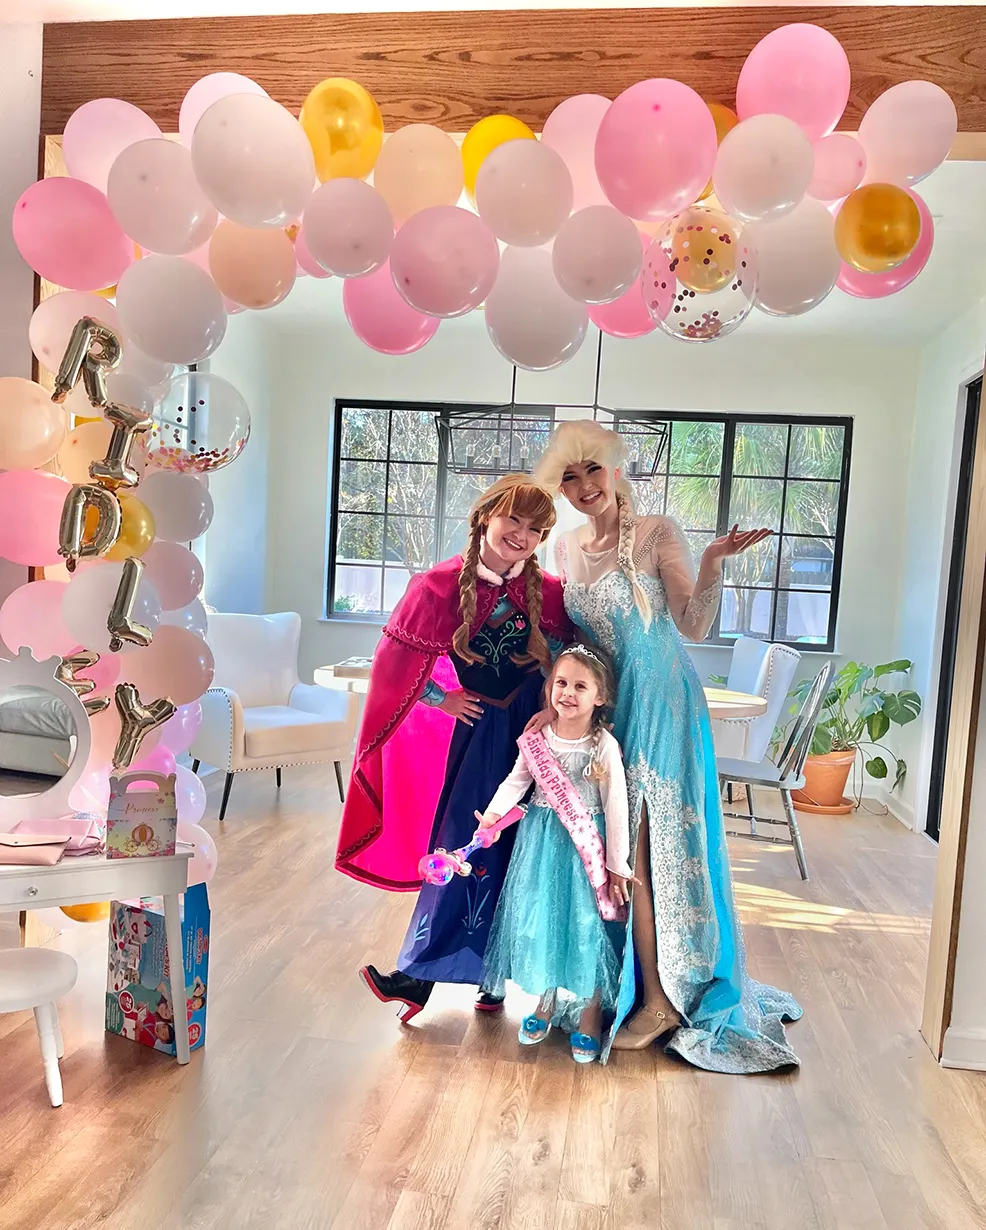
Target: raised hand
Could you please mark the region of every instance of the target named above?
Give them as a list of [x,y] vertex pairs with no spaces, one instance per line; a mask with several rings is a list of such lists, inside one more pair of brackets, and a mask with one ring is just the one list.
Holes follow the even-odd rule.
[[740,554],[773,535],[773,530],[763,528],[740,532],[736,524],[727,535],[715,539],[706,549],[703,557],[715,561],[722,561],[726,558]]

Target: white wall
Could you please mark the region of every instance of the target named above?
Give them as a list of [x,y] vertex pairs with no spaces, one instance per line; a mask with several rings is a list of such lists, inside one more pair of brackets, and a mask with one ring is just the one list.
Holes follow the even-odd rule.
[[910,770],[894,809],[906,823],[923,831],[926,821],[938,679],[958,467],[963,426],[967,384],[982,371],[986,336],[986,304],[983,300],[921,351],[916,397],[913,444],[909,461],[903,528],[904,555],[901,567],[894,655],[914,661],[909,684],[924,699],[924,711],[916,722],[894,732],[894,747],[906,760]]
[[[625,408],[732,410],[794,415],[831,414],[853,416],[855,433],[838,645],[840,655],[882,660],[893,651],[894,608],[903,556],[904,496],[900,476],[907,469],[918,358],[909,350],[858,345],[836,340],[784,340],[783,331],[766,336],[759,331],[722,340],[709,347],[689,347],[657,335],[635,342],[605,342],[601,401]],[[488,342],[480,313],[444,323],[432,343],[416,355],[393,359],[366,351],[338,313],[298,316],[308,302],[339,295],[337,284],[302,282],[292,294],[291,312],[275,309],[256,318],[267,332],[270,396],[266,609],[295,609],[303,615],[302,664],[304,670],[354,654],[371,653],[380,632],[375,625],[324,618],[330,435],[334,399],[342,397],[479,402],[508,399],[511,369]],[[595,334],[572,363],[553,373],[521,373],[517,400],[557,405],[591,402],[595,367]],[[222,513],[217,499],[217,528],[210,532],[208,572],[213,573],[257,494],[248,483],[237,499],[238,512]],[[695,652],[702,677],[725,670],[728,651],[703,647]],[[228,340],[217,354],[215,364],[227,358]],[[817,668],[817,657],[806,658],[806,673]]]
[[231,317],[225,339],[207,367],[210,372],[227,380],[243,395],[251,415],[251,435],[242,453],[233,464],[209,477],[215,508],[213,526],[205,536],[202,556],[205,567],[204,601],[218,610],[260,614],[270,609],[267,604],[268,530],[268,492],[270,441],[270,370],[266,350],[266,333],[256,314],[244,313]]
[[0,376],[31,377],[31,354],[27,338],[27,328],[33,309],[34,274],[21,258],[14,244],[9,223],[16,201],[26,188],[37,179],[39,155],[42,29],[41,24],[13,24],[0,26],[0,221]]

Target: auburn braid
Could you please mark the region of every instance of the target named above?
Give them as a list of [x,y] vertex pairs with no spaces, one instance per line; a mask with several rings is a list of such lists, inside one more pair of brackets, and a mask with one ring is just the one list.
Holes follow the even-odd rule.
[[634,557],[634,550],[636,535],[636,528],[629,499],[621,493],[616,496],[619,512],[619,526],[618,563],[621,570],[631,583],[635,604],[643,620],[645,628],[649,627],[652,617],[651,604],[638,579]]
[[476,615],[478,567],[484,528],[475,512],[470,517],[470,534],[458,580],[460,596],[459,613],[462,621],[452,638],[453,647],[460,658],[472,664],[476,664],[482,661],[482,656],[471,650],[469,646],[472,625]]

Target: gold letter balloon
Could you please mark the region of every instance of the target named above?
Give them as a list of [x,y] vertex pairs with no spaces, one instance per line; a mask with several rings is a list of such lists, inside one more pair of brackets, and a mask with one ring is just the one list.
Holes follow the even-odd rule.
[[122,574],[107,623],[107,628],[111,635],[110,652],[118,653],[125,642],[141,647],[147,647],[153,639],[152,630],[134,621],[133,612],[139,584],[145,565],[138,558],[130,557],[124,560]]
[[118,540],[122,526],[122,511],[120,501],[113,491],[95,484],[74,485],[66,497],[59,528],[59,554],[65,558],[68,571],[73,572],[79,560],[98,557],[109,551]]
[[127,768],[134,762],[141,744],[148,733],[170,719],[178,709],[170,699],[160,698],[147,705],[142,704],[137,688],[132,683],[122,683],[117,685],[115,692],[115,704],[121,720],[121,731],[113,756],[113,767],[118,770]]

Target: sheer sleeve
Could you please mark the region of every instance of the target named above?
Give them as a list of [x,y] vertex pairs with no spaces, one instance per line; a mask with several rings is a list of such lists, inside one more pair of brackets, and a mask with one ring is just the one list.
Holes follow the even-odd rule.
[[606,823],[606,861],[607,869],[628,879],[633,875],[629,866],[629,810],[626,777],[620,749],[616,739],[607,733],[602,742],[599,755],[607,774],[600,784],[600,792]]
[[642,542],[639,553],[645,568],[659,577],[664,587],[670,612],[678,629],[685,638],[694,642],[703,642],[711,629],[720,603],[722,588],[721,569],[702,568],[697,582],[689,546],[678,525],[671,518],[659,518]]
[[556,574],[563,583],[568,579],[569,572],[568,563],[568,555],[567,534],[561,534],[556,541],[554,547],[554,562]]
[[500,816],[504,815],[524,797],[532,783],[533,779],[522,754],[519,754],[511,773],[500,785],[486,810],[487,813],[492,812]]

